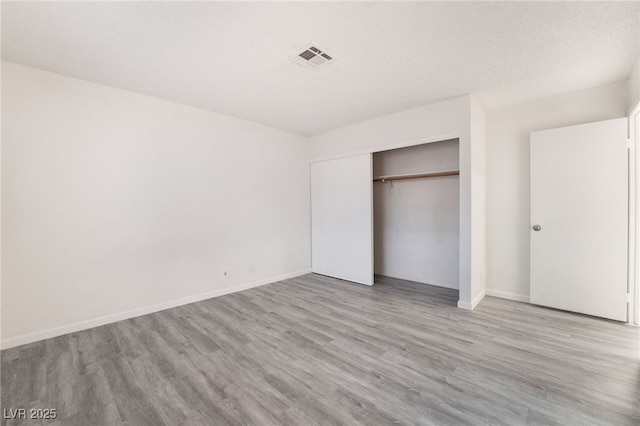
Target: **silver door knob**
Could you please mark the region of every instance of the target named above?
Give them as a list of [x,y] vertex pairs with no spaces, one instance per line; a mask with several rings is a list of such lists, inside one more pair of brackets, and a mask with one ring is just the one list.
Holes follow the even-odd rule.
[[534,225],[533,228],[534,231],[539,231],[543,228],[539,225]]

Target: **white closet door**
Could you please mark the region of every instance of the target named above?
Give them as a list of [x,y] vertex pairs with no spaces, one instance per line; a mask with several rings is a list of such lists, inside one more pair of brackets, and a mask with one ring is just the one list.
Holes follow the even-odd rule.
[[373,252],[372,203],[372,154],[366,154],[331,160],[311,163],[312,258],[312,270],[316,273],[368,285],[373,285]]
[[627,254],[628,188],[626,118],[531,133],[531,303],[617,320],[625,321],[627,317]]

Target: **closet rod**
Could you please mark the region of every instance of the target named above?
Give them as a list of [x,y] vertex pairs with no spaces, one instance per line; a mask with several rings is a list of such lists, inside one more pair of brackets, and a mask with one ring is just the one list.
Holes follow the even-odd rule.
[[418,179],[435,177],[454,176],[459,176],[459,170],[448,170],[446,171],[432,172],[409,174],[384,176],[374,177],[373,182],[387,182],[399,180],[403,180]]

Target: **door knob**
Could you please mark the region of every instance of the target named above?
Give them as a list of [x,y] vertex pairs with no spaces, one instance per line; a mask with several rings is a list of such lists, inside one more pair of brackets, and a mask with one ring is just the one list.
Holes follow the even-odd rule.
[[534,231],[540,231],[542,229],[540,225],[534,225],[533,228]]

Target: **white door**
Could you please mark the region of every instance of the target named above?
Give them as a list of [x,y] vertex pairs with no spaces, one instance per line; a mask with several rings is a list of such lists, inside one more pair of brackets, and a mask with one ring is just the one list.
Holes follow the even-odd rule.
[[373,285],[373,245],[372,222],[372,154],[366,154],[319,162],[311,163],[311,201],[312,223],[312,268],[313,272],[362,284]]
[[627,320],[628,177],[627,119],[618,119],[531,133],[531,303],[622,321]]

